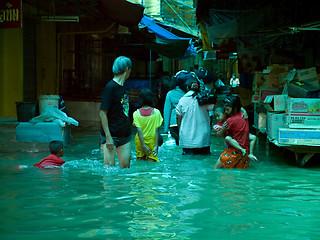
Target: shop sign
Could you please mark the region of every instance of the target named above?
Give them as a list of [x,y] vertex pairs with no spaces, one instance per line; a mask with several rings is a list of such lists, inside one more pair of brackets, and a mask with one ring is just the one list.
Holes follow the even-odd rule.
[[22,24],[22,0],[1,0],[0,3],[0,28],[21,28]]

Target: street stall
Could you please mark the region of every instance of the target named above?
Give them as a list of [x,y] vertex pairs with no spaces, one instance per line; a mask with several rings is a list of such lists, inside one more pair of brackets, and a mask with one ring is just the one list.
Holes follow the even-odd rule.
[[[267,144],[272,143],[277,146],[287,149],[294,152],[297,166],[302,167],[317,153],[320,153],[320,91],[318,75],[315,68],[311,68],[298,70],[294,69],[289,71],[288,66],[277,65],[268,67],[268,71],[255,74],[255,83],[254,88],[256,94],[252,99],[255,105],[255,122],[254,126],[257,130],[257,134],[261,134],[267,137]],[[272,84],[273,89],[269,88]]]

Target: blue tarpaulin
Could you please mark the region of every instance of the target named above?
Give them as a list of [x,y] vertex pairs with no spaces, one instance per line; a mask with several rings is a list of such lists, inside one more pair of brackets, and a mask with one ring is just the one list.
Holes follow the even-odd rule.
[[196,52],[191,38],[183,38],[176,35],[166,29],[158,24],[156,20],[148,16],[144,16],[141,20],[140,24],[141,24],[147,27],[149,31],[155,33],[156,38],[153,42],[149,42],[145,43],[145,46],[158,53],[165,56],[178,59],[181,59],[195,56]]
[[181,38],[172,33],[164,28],[157,24],[154,19],[147,16],[144,16],[141,20],[140,22],[141,24],[146,26],[147,27],[149,31],[151,31],[155,33],[157,37],[169,39],[187,39],[185,38]]

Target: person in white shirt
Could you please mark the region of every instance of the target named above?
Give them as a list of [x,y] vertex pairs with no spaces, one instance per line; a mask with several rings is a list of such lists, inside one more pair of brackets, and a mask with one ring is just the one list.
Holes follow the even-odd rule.
[[214,108],[214,104],[199,105],[197,98],[195,97],[196,93],[200,91],[200,84],[197,78],[194,73],[189,73],[188,79],[186,83],[187,93],[180,99],[178,104],[176,108],[177,120],[177,124],[179,128],[179,143],[183,150],[183,155],[198,155],[196,154],[206,155],[210,154],[210,141],[211,131],[210,126],[209,111],[212,111]]

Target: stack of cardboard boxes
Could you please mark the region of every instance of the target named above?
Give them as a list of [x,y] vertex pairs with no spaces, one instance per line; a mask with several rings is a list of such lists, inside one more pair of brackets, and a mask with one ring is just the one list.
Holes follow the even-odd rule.
[[287,91],[289,96],[293,97],[302,98],[320,98],[320,93],[319,80],[316,69],[315,67],[311,68],[298,70],[294,70],[290,71],[284,79],[286,83],[284,91]]
[[261,72],[256,72],[254,73],[253,82],[253,88],[254,94],[251,100],[255,103],[261,103],[265,100],[266,96],[271,95],[281,94],[281,90],[284,86],[286,81],[285,78],[293,67],[291,65],[275,64],[274,65],[268,66],[267,69],[266,69]]
[[[280,67],[278,65],[276,73],[278,74],[278,78],[274,77],[264,76],[265,82],[271,79],[271,83],[263,83],[263,85],[270,84],[276,85],[276,79],[278,79],[278,91],[282,89],[282,93],[268,94],[264,98],[261,92],[265,89],[260,84],[258,102],[256,100],[254,104],[260,104],[266,109],[265,120],[265,131],[270,139],[276,143],[288,145],[301,145],[320,146],[320,92],[319,79],[315,68],[304,69],[300,70],[294,70],[287,72],[279,72]],[[264,124],[260,123],[263,118],[261,113],[257,114],[254,115],[259,119],[254,120],[260,124],[255,126],[261,131]],[[286,70],[285,66],[281,69]]]
[[273,140],[277,140],[279,136],[278,130],[281,128],[285,127],[286,117],[285,110],[286,112],[286,104],[288,97],[287,95],[270,95],[268,96],[267,96],[264,102],[265,103],[265,107],[267,110],[266,127],[266,131],[269,137]]
[[[267,116],[267,111],[277,113],[286,111],[284,109],[280,109],[276,103],[279,102],[280,98],[275,99],[271,98],[267,98],[269,102],[270,100],[270,104],[274,104],[273,101],[274,100],[276,104],[276,109],[272,109],[272,107],[266,109],[264,102],[268,96],[273,95],[281,95],[283,87],[285,82],[285,78],[293,67],[290,65],[275,64],[270,66],[261,72],[255,72],[253,79],[253,88],[254,94],[252,97],[252,101],[254,104],[254,124],[257,129],[262,132],[267,132],[267,117],[271,118],[271,114],[269,112],[269,116]],[[282,102],[283,102],[283,98],[281,98]]]
[[279,135],[276,140],[281,144],[300,145],[320,146],[320,98],[288,98],[286,110],[286,128],[278,128]]

